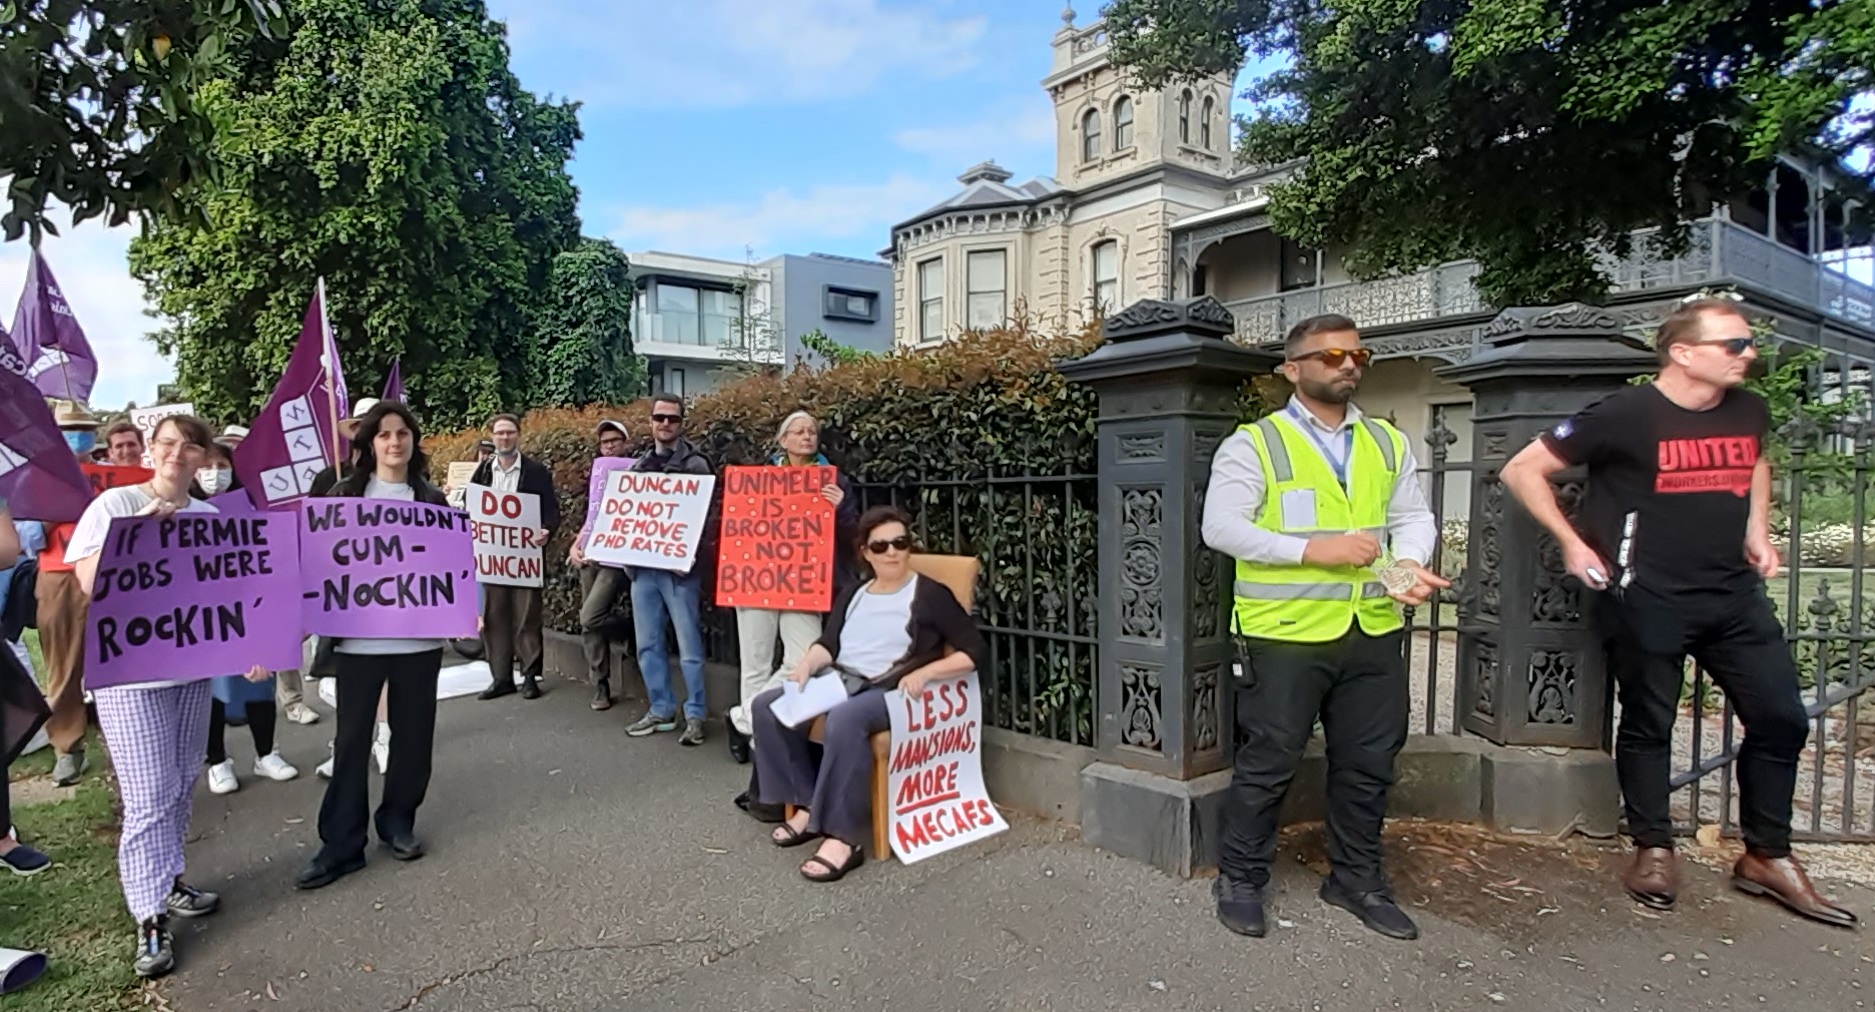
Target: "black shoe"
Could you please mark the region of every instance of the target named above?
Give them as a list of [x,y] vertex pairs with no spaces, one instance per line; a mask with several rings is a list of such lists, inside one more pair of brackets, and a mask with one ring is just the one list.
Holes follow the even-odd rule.
[[525,679],[520,691],[523,698],[531,700],[540,698],[542,693],[536,677],[530,676]]
[[1319,895],[1323,901],[1353,913],[1368,928],[1387,937],[1403,940],[1413,940],[1419,937],[1419,929],[1397,904],[1386,889],[1354,894],[1340,886],[1332,876],[1323,883]]
[[751,740],[749,736],[743,734],[734,726],[733,722],[726,722],[726,735],[730,757],[736,764],[748,764],[751,759]]
[[476,697],[481,700],[491,700],[500,698],[516,693],[517,689],[511,680],[496,679],[491,686]]
[[296,889],[309,890],[321,888],[344,876],[363,869],[366,865],[365,857],[361,853],[351,858],[336,861],[317,855],[297,876],[295,882]]
[[1217,902],[1217,917],[1223,925],[1237,934],[1259,938],[1266,937],[1267,929],[1262,889],[1248,883],[1229,880],[1221,875],[1214,881],[1213,892]]
[[596,682],[595,695],[590,707],[596,711],[610,710],[613,704],[609,682],[607,679],[601,679]]
[[407,831],[391,835],[388,839],[381,838],[381,844],[390,849],[394,858],[400,861],[412,861],[423,857],[427,851],[424,843],[412,832]]
[[784,822],[786,817],[784,806],[777,804],[767,804],[756,801],[745,791],[734,799],[735,805],[760,823],[773,824]]

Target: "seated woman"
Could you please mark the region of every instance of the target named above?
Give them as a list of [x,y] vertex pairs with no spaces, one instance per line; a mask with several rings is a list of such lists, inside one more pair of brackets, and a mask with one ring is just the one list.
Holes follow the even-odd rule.
[[751,792],[759,803],[796,806],[795,815],[772,831],[777,846],[790,847],[825,837],[823,844],[799,869],[811,881],[832,883],[863,863],[862,842],[870,836],[871,734],[890,727],[885,694],[895,688],[914,698],[923,696],[929,683],[986,666],[986,645],[975,623],[944,584],[917,576],[910,568],[912,546],[906,514],[892,506],[868,509],[856,525],[862,559],[871,571],[871,579],[838,595],[820,636],[787,677],[799,686],[813,676],[841,678],[849,684],[849,697],[825,715],[822,756],[816,765],[806,722],[792,729],[780,723],[771,708],[784,689],[772,689],[756,697],[752,705],[755,763]]

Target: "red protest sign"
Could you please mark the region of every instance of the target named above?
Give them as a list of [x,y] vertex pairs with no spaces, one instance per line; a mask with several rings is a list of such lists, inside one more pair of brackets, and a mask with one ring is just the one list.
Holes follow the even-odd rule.
[[[141,484],[153,478],[153,471],[139,466],[119,466],[90,463],[81,463],[80,468],[90,486],[92,497],[112,488]],[[40,571],[69,572],[74,569],[64,561],[66,549],[75,530],[75,523],[64,523],[47,527],[47,546],[40,554],[39,565]]]
[[724,474],[716,601],[719,607],[746,607],[790,611],[825,612],[831,605],[835,541],[835,510],[821,490],[836,483],[837,471],[832,467],[769,467],[725,467]]

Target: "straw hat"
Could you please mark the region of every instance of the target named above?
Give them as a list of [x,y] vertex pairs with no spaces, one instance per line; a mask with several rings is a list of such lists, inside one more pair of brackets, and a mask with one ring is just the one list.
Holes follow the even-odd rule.
[[76,430],[95,429],[99,427],[99,420],[81,403],[65,399],[53,399],[51,403],[54,409],[55,424],[62,430]]

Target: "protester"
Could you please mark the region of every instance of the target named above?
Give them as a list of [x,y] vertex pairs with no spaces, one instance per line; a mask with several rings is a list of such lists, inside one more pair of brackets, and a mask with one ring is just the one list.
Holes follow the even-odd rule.
[[[11,819],[9,789],[5,768],[19,749],[24,747],[48,714],[43,698],[33,684],[27,665],[10,651],[0,651],[0,706],[6,709],[0,721],[0,772],[0,864],[15,876],[32,876],[49,868],[52,862],[46,855],[16,840]],[[0,581],[9,579],[20,562],[30,557],[17,534],[14,521],[4,499],[0,499]],[[16,713],[25,719],[17,727],[13,718]],[[0,582],[0,597],[5,597],[4,584]]]
[[225,429],[217,441],[227,447],[231,451],[239,447],[249,434],[249,429],[245,426],[230,424]]
[[[687,573],[641,567],[628,570],[638,662],[649,702],[647,712],[625,729],[628,736],[641,737],[677,729],[678,708],[672,687],[665,630],[667,618],[675,630],[686,697],[683,707],[684,729],[679,740],[682,745],[699,746],[705,739],[704,643],[701,625],[701,581],[710,564],[704,552]],[[654,448],[635,462],[633,472],[713,474],[711,462],[683,437],[684,405],[680,397],[662,392],[653,398],[651,418]]]
[[[209,725],[205,759],[208,765],[208,783],[211,793],[228,794],[240,789],[235,767],[226,750],[226,728],[239,720],[247,725],[255,747],[254,775],[281,782],[295,779],[300,772],[280,755],[275,745],[276,717],[276,679],[271,677],[258,682],[238,676],[223,676],[212,679]],[[192,496],[203,499],[239,489],[241,484],[233,469],[232,448],[219,440],[208,445],[205,464],[196,474]]]
[[145,446],[141,430],[133,423],[127,420],[118,420],[106,429],[104,440],[107,463],[112,466],[125,467],[141,467],[144,463]]
[[36,591],[38,567],[37,555],[46,547],[45,526],[42,522],[13,518],[0,508],[0,539],[5,539],[10,532],[16,548],[11,559],[6,558],[5,542],[0,540],[0,566],[10,568],[0,568],[0,648],[11,651],[29,675],[34,671],[30,655],[23,641],[24,628],[36,627]]
[[[86,768],[85,739],[88,720],[83,685],[83,662],[87,598],[78,583],[65,551],[76,524],[55,524],[40,555],[35,589],[37,626],[44,665],[45,693],[53,711],[45,729],[56,753],[52,781],[61,787],[75,784]],[[82,457],[94,448],[98,422],[78,403],[62,400],[55,411],[55,420],[73,451]],[[112,462],[121,466],[141,466],[143,447],[140,433],[133,425],[125,432],[114,426],[109,446]]]
[[[752,725],[748,709],[756,696],[779,683],[787,671],[792,671],[820,633],[822,622],[819,613],[743,607],[736,610],[741,669],[739,704],[729,710],[726,730],[731,758],[740,764],[749,762]],[[775,437],[781,450],[771,457],[770,465],[792,467],[831,466],[819,450],[819,422],[810,412],[798,410],[785,417]],[[843,475],[820,491],[835,508],[835,546],[842,546],[854,539],[858,499],[849,497],[850,484]],[[836,589],[843,589],[847,581],[838,579],[842,569],[836,560]],[[775,649],[778,635],[782,649],[780,663],[776,663]],[[836,556],[847,557],[848,548],[836,547]]]
[[[381,695],[388,692],[388,722],[397,747],[390,751],[381,800],[375,816],[376,835],[398,861],[421,858],[426,848],[415,832],[416,813],[426,794],[431,773],[442,641],[433,639],[348,638],[335,643],[338,695],[337,733],[332,772],[319,815],[320,850],[295,880],[299,889],[318,889],[364,867],[369,807],[368,770],[373,744],[373,714]],[[331,496],[411,501],[446,507],[444,493],[427,480],[428,459],[421,447],[421,431],[412,412],[400,402],[382,402],[364,413],[353,440],[357,465]]]
[[[478,698],[487,701],[515,693],[514,666],[518,655],[523,679],[522,697],[533,700],[541,695],[539,682],[543,667],[543,588],[480,583],[482,610],[482,634],[492,678],[490,686]],[[531,494],[538,497],[543,528],[537,534],[542,551],[560,521],[560,510],[551,472],[545,464],[522,454],[519,448],[520,420],[513,414],[498,414],[490,420],[490,430],[496,453],[477,467],[470,484],[488,487],[499,493]]]
[[1225,803],[1215,892],[1218,919],[1233,932],[1259,938],[1267,934],[1264,906],[1276,844],[1278,811],[1318,720],[1326,737],[1329,876],[1319,889],[1322,900],[1355,914],[1370,930],[1402,940],[1418,938],[1418,928],[1394,900],[1382,866],[1382,830],[1396,756],[1406,740],[1410,702],[1404,650],[1404,622],[1394,602],[1416,607],[1448,582],[1424,568],[1438,542],[1438,526],[1425,501],[1408,441],[1393,425],[1362,414],[1351,402],[1370,356],[1352,319],[1327,313],[1298,322],[1285,337],[1282,373],[1296,389],[1286,407],[1227,436],[1215,454],[1200,526],[1206,545],[1236,559],[1232,631],[1241,662],[1234,704],[1239,737]]
[[[218,910],[219,895],[193,888],[184,881],[184,847],[192,811],[192,794],[206,744],[211,689],[207,681],[165,681],[97,689],[94,693],[101,729],[112,756],[123,808],[117,865],[129,911],[139,926],[133,970],[146,979],[170,973],[175,964],[169,917],[200,917]],[[109,489],[97,497],[79,519],[65,554],[81,591],[88,599],[112,519],[123,517],[163,517],[179,512],[215,512],[215,508],[189,494],[190,485],[205,460],[211,430],[197,418],[181,415],[163,418],[154,429],[150,450],[155,475],[143,484]],[[250,669],[248,678],[266,678],[263,668]]]
[[[568,563],[580,570],[582,603],[580,616],[583,650],[590,680],[596,685],[591,708],[597,711],[609,710],[613,702],[610,683],[610,629],[617,602],[629,592],[629,580],[622,568],[589,563],[582,549],[590,536],[595,517],[590,512],[568,552]],[[623,423],[603,419],[596,428],[597,456],[603,458],[625,458],[628,452],[629,434]]]
[[988,667],[987,646],[974,621],[945,584],[917,576],[909,565],[914,546],[905,514],[894,506],[870,508],[856,523],[861,554],[872,574],[868,582],[846,589],[835,602],[819,638],[786,677],[801,686],[811,677],[836,677],[845,682],[849,697],[826,714],[818,762],[807,722],[791,729],[780,722],[771,708],[784,689],[769,689],[752,701],[755,760],[750,790],[757,803],[796,807],[793,816],[772,830],[771,841],[788,848],[824,837],[824,842],[799,870],[810,881],[833,882],[864,863],[863,847],[871,826],[871,734],[890,727],[885,694],[896,687],[910,699],[922,698],[930,682]]
[[[1558,542],[1566,571],[1591,590],[1608,663],[1621,702],[1615,752],[1626,826],[1636,849],[1620,878],[1625,891],[1643,906],[1666,910],[1676,903],[1679,883],[1669,798],[1673,730],[1685,684],[1685,662],[1689,653],[1724,692],[1745,730],[1736,760],[1740,829],[1747,849],[1731,870],[1734,889],[1775,900],[1804,917],[1848,929],[1857,925],[1856,914],[1819,895],[1791,851],[1791,815],[1798,763],[1810,729],[1792,653],[1763,584],[1781,568],[1770,530],[1771,464],[1764,450],[1770,422],[1765,401],[1740,387],[1757,355],[1751,326],[1735,303],[1714,297],[1687,300],[1662,322],[1655,343],[1661,369],[1652,383],[1622,389],[1546,432],[1504,466],[1501,480]],[[1558,505],[1551,476],[1568,467],[1586,467],[1588,480],[1579,531]]]
[[[360,457],[355,438],[363,418],[380,403],[379,399],[367,397],[357,400],[351,413],[337,423],[337,431],[347,458],[344,466],[330,465],[313,478],[309,486],[309,496],[316,497],[330,496],[342,477],[354,473]],[[381,774],[388,769],[391,731],[387,719],[388,691],[380,695],[376,717],[376,728],[372,751]],[[308,677],[331,677],[336,674],[332,643],[320,636],[313,652],[313,659],[308,667]],[[283,709],[290,702],[302,702],[298,709],[287,708],[289,717],[299,723],[308,724],[316,722],[317,714],[310,721],[300,712],[311,713],[310,708],[304,706],[303,701],[282,700]],[[329,758],[314,770],[319,776],[330,778],[334,760]]]

